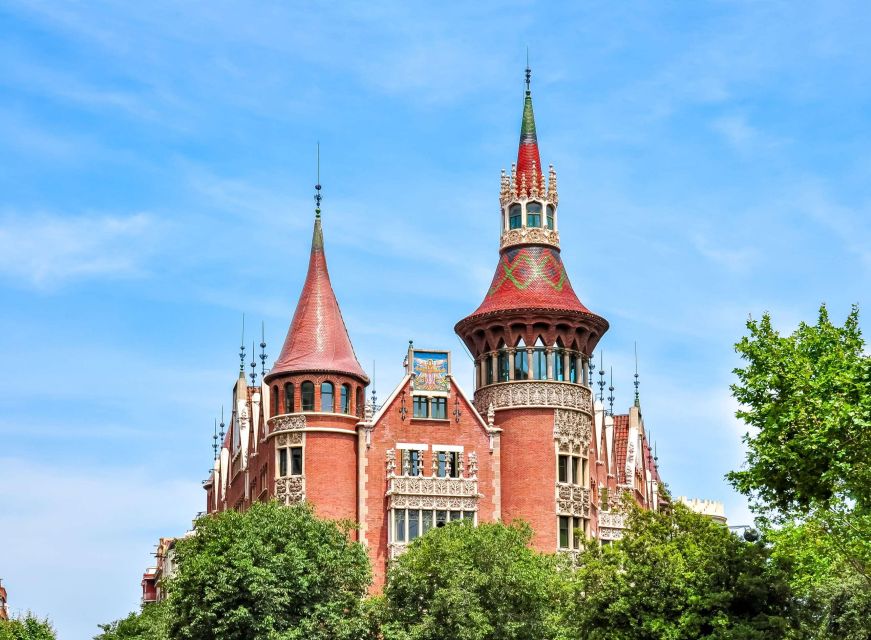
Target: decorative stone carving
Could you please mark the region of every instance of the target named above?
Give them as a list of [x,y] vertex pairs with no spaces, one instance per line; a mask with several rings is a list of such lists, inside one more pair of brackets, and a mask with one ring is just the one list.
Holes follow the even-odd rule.
[[396,469],[396,455],[395,450],[391,448],[387,450],[386,455],[386,471],[389,476],[394,474]]
[[280,433],[276,440],[276,445],[278,448],[296,445],[301,445],[303,440],[303,432],[299,431],[291,431],[293,432]]
[[468,455],[468,473],[471,478],[477,478],[478,468],[478,458],[476,452],[470,452]]
[[270,433],[275,433],[302,429],[306,429],[306,416],[298,414],[285,414],[272,417],[267,421],[270,428]]
[[554,437],[558,442],[561,449],[566,448],[573,451],[579,447],[585,456],[588,452],[591,438],[592,424],[591,417],[577,410],[563,409],[556,409],[554,413]]
[[562,515],[568,515],[588,518],[590,515],[590,489],[581,486],[562,483],[557,483],[557,511]]
[[276,497],[281,504],[289,505],[303,502],[305,499],[305,478],[302,476],[290,476],[292,477],[278,478],[276,481]]
[[574,409],[591,414],[592,408],[592,391],[587,387],[571,383],[535,380],[537,381],[518,381],[494,384],[478,389],[475,394],[475,404],[480,413],[492,404],[496,410],[511,407],[548,407]]
[[600,526],[599,531],[599,539],[606,541],[618,540],[622,539],[623,535],[623,529],[603,527]]
[[625,528],[626,520],[626,514],[622,513],[600,512],[598,520],[600,527]]
[[409,544],[405,542],[392,542],[388,544],[388,549],[389,559],[392,560],[403,554],[406,550]]
[[479,496],[477,480],[468,478],[432,477],[394,477],[388,477],[388,490],[386,494],[389,500],[389,508],[411,508],[457,510],[476,510]]
[[495,411],[494,406],[492,402],[489,402],[487,409],[487,423],[489,428],[492,429],[494,428],[495,418]]
[[512,245],[533,243],[542,244],[547,244],[559,247],[559,232],[545,228],[531,227],[513,229],[503,232],[500,241],[500,249]]

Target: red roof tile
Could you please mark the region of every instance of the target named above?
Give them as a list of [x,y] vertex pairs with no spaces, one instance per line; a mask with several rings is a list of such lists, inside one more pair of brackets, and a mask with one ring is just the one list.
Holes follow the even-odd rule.
[[629,415],[613,415],[614,425],[614,440],[615,462],[615,470],[618,484],[626,484],[627,482],[625,471],[629,431]]
[[335,295],[331,286],[324,250],[320,217],[316,217],[308,271],[295,313],[282,349],[269,374],[308,371],[332,371],[352,375],[368,382],[368,378],[357,360]]

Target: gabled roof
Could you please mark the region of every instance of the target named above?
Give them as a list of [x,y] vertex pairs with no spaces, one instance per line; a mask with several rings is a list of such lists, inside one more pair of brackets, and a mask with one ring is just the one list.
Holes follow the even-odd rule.
[[618,484],[627,484],[626,471],[626,466],[629,431],[629,415],[613,415],[614,427],[615,470]]
[[268,376],[272,377],[281,373],[312,371],[328,371],[353,375],[368,383],[368,379],[356,357],[336,297],[332,288],[326,262],[320,215],[315,220],[308,272],[284,345]]

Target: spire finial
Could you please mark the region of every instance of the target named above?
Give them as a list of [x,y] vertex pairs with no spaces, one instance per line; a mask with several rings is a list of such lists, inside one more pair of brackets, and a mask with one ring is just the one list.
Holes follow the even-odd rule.
[[261,348],[260,358],[261,362],[261,380],[265,375],[265,363],[268,357],[265,350],[266,346],[265,337],[265,322],[262,322],[261,333],[262,334],[260,346]]
[[250,362],[251,372],[249,376],[251,380],[251,387],[256,386],[256,380],[257,376],[256,369],[256,362],[255,347],[256,341],[252,339],[252,351],[251,353],[252,361]]
[[245,359],[245,315],[243,311],[242,318],[242,330],[240,350],[240,374],[244,379]]
[[225,434],[224,410],[223,404],[221,408],[221,413],[220,430],[219,434],[221,445],[219,446],[223,446],[223,442]]
[[637,345],[637,340],[635,343],[635,361],[634,386],[635,390],[634,399],[634,403],[636,407],[640,407],[639,384],[638,364]]
[[377,399],[375,385],[375,381],[376,377],[375,374],[376,366],[376,362],[373,358],[372,379],[372,383],[371,400],[373,415],[377,410],[377,405],[376,403]]
[[528,96],[531,92],[531,69],[529,63],[529,49],[527,46],[526,57],[526,67],[525,72],[526,92]]
[[613,365],[610,369],[610,384],[608,388],[609,390],[609,397],[608,397],[610,408],[609,412],[612,417],[614,414],[613,407],[615,398],[613,393],[615,388],[613,384]]
[[212,444],[213,452],[213,460],[218,458],[218,434],[217,419],[214,420],[213,439],[213,446]]
[[317,147],[317,181],[315,186],[316,192],[314,197],[316,204],[316,218],[320,218],[321,209],[320,207],[322,199],[321,188],[319,173],[320,163],[319,142],[318,140]]
[[600,349],[599,375],[599,379],[598,384],[600,390],[599,395],[600,404],[604,405],[604,387],[606,386],[605,377],[603,350]]

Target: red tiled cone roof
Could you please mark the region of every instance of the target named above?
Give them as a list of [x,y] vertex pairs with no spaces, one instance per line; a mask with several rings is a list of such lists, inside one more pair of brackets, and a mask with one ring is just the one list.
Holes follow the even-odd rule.
[[545,246],[532,245],[510,248],[501,254],[492,283],[482,303],[472,315],[477,315],[499,310],[511,310],[521,308],[549,309],[573,311],[589,314],[591,313],[579,300],[572,287],[558,250]]
[[356,358],[335,294],[331,286],[324,250],[320,217],[316,217],[308,271],[295,313],[282,349],[269,374],[308,371],[331,371],[353,375],[367,382],[368,378]]
[[525,96],[516,169],[516,183],[520,189],[525,180],[527,196],[531,189],[534,181],[538,182],[539,189],[543,189],[543,179],[542,168],[537,139],[532,103],[531,92],[527,89]]

